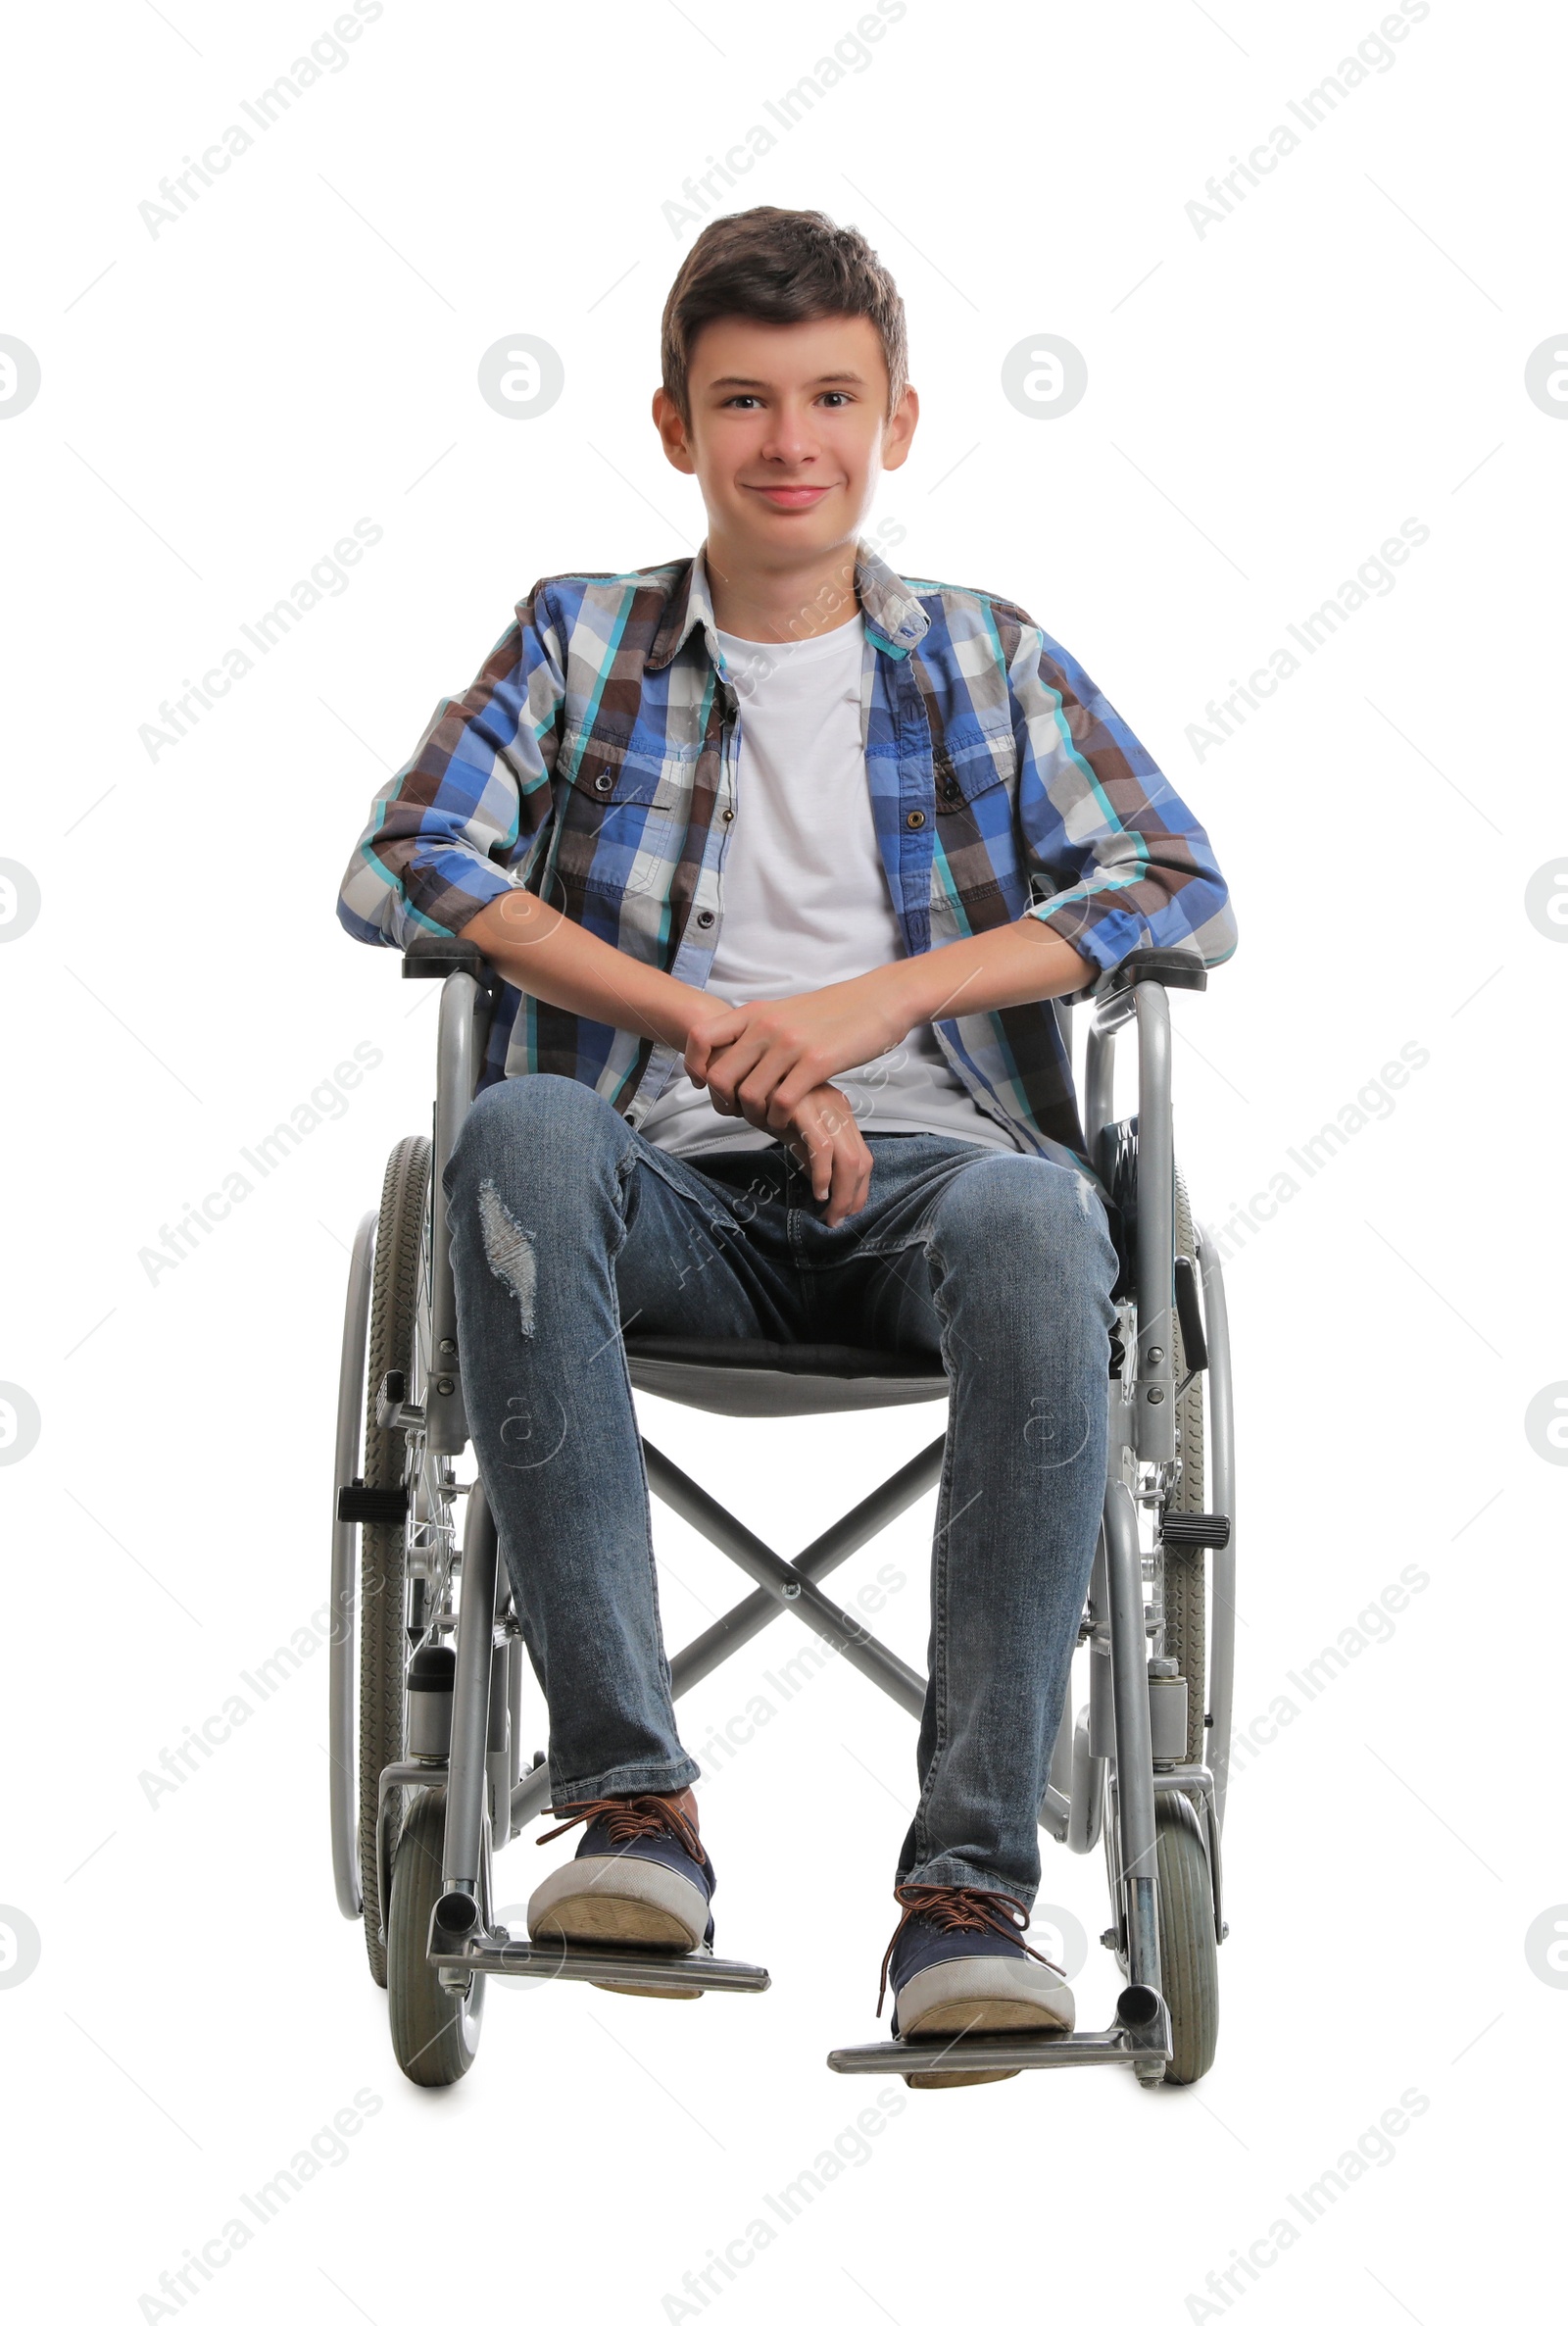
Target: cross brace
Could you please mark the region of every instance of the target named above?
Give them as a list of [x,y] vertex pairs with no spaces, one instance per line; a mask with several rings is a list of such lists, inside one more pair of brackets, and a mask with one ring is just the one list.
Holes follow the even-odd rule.
[[[776,1553],[646,1439],[643,1449],[651,1490],[753,1578],[756,1589],[672,1658],[672,1691],[677,1697],[696,1685],[785,1610],[797,1616],[893,1699],[918,1718],[924,1703],[925,1681],[871,1634],[860,1620],[824,1594],[816,1583],[889,1524],[940,1480],[946,1441],[941,1435],[821,1534],[793,1562]],[[512,1831],[539,1814],[549,1800],[549,1770],[542,1764],[523,1776],[512,1794]]]

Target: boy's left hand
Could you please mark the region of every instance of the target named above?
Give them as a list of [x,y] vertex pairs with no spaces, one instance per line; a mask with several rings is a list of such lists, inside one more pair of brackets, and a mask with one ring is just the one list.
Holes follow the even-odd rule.
[[899,1012],[885,983],[875,971],[811,992],[737,1007],[694,1030],[684,1052],[685,1068],[698,1087],[706,1087],[718,1113],[743,1115],[755,1127],[779,1135],[802,1097],[835,1074],[863,1064],[894,1048],[909,1030],[909,1019]]

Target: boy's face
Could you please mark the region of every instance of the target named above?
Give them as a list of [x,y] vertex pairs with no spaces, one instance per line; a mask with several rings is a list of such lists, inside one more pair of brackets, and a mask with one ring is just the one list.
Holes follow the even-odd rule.
[[778,325],[726,317],[703,326],[691,351],[689,366],[690,429],[662,387],[654,396],[653,413],[671,465],[698,478],[708,513],[710,537],[764,563],[819,555],[854,542],[871,506],[880,472],[903,466],[918,417],[918,396],[908,387],[895,416],[887,417],[888,375],[879,334],[865,317],[829,317]]

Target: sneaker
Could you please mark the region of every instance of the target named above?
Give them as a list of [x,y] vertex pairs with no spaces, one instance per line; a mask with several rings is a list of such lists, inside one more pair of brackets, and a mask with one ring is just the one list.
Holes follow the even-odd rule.
[[[1076,2022],[1073,1996],[1062,1971],[1024,1942],[1029,1915],[1017,1901],[1002,1893],[948,1886],[910,1884],[894,1889],[905,1911],[883,1959],[877,2016],[890,1980],[896,1997],[891,2030],[896,2039],[927,2041],[943,2035],[1070,2032]],[[1019,2069],[914,2073],[904,2079],[911,2088],[936,2088],[1004,2080]]]
[[[540,1838],[541,1846],[580,1823],[587,1823],[573,1859],[547,1877],[529,1903],[527,1925],[530,1940],[559,1939],[588,1947],[626,1947],[680,1954],[711,1949],[713,1922],[709,1906],[717,1877],[694,1827],[670,1798],[650,1794],[598,1800],[576,1806],[564,1822]],[[594,1981],[620,1992],[685,2000],[685,1995],[627,1983]]]

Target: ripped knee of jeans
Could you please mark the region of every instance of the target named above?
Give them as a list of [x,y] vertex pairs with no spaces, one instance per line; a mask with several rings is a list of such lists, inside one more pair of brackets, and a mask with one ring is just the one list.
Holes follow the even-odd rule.
[[525,1338],[534,1336],[537,1266],[533,1233],[522,1228],[510,1212],[492,1178],[481,1183],[478,1200],[480,1222],[486,1256],[493,1273],[508,1287],[519,1306],[521,1330]]

